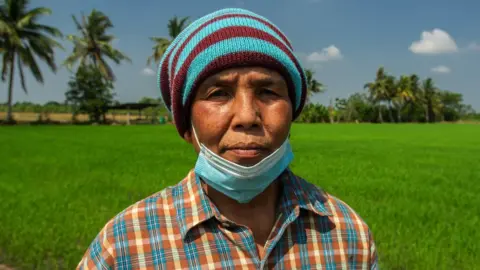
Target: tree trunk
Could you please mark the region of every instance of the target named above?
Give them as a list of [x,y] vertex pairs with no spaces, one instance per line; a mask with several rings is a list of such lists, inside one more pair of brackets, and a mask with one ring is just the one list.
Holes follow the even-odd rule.
[[9,82],[8,99],[8,103],[7,101],[8,107],[6,121],[8,123],[14,122],[13,121],[13,116],[12,112],[13,112],[12,108],[13,104],[12,105],[13,99],[13,83],[14,76],[15,50],[12,51],[12,56],[10,70]]
[[393,118],[392,109],[391,103],[389,101],[388,112],[389,118],[391,123],[395,122]]
[[430,122],[429,117],[429,113],[428,106],[424,106],[425,112],[425,116],[427,124],[428,123]]
[[415,103],[411,101],[409,102],[410,104],[408,114],[408,120],[409,122],[413,122],[413,116]]
[[435,122],[435,115],[433,111],[433,105],[431,101],[430,100],[427,107],[428,113],[429,118],[428,116],[428,118],[431,123]]
[[95,55],[93,55],[92,58],[94,65],[94,67],[98,68],[98,66],[97,59]]
[[401,109],[403,109],[399,106],[397,109],[397,119],[398,123],[401,123],[402,122],[401,115]]
[[379,113],[378,117],[378,121],[381,123],[383,123],[383,119],[381,107],[380,105],[378,108]]

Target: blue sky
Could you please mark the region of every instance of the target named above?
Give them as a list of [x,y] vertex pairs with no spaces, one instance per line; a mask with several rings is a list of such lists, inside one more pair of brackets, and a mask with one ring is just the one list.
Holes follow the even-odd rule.
[[[480,0],[464,0],[455,2],[451,0],[405,0],[401,1],[385,0],[208,0],[201,1],[185,0],[168,1],[148,0],[32,0],[32,6],[48,6],[54,13],[42,22],[55,25],[65,34],[74,34],[75,30],[71,15],[79,15],[83,10],[87,15],[94,7],[108,14],[116,27],[112,31],[118,38],[115,45],[134,61],[113,67],[118,79],[115,85],[118,100],[122,102],[137,101],[143,96],[160,97],[151,69],[155,70],[155,66],[146,67],[146,59],[151,53],[153,44],[147,37],[154,36],[167,36],[166,24],[173,15],[188,16],[194,19],[221,8],[230,7],[246,8],[268,18],[280,28],[292,42],[295,50],[305,66],[315,70],[317,79],[327,86],[327,92],[316,96],[313,100],[327,104],[330,98],[347,96],[362,89],[364,83],[373,80],[377,68],[381,65],[394,75],[415,73],[423,78],[431,76],[440,88],[463,93],[465,102],[480,110],[480,32],[476,31],[480,22]],[[44,85],[36,83],[32,76],[27,77],[28,96],[22,93],[18,78],[15,82],[14,101],[46,102],[50,100],[63,101],[70,73],[62,67],[55,75],[42,65],[45,81]],[[65,51],[58,50],[57,63],[61,63],[71,51],[72,45],[64,41]],[[0,92],[0,103],[7,100],[7,84],[2,84]]]

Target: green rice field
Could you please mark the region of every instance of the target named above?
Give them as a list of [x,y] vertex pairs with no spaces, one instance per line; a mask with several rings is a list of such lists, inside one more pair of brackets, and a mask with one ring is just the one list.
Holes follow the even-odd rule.
[[[372,229],[377,244],[381,269],[480,269],[480,125],[445,124],[391,125],[356,124],[320,125],[295,124],[292,129],[292,142],[295,158],[292,169],[295,173],[316,184],[349,204],[362,216]],[[172,125],[159,126],[21,126],[0,128],[0,263],[20,269],[74,269],[92,240],[107,221],[129,205],[181,180],[194,165],[196,158],[194,150],[178,136]]]

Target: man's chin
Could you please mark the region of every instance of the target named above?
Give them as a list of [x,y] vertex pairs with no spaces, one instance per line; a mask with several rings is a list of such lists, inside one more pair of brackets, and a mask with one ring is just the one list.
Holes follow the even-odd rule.
[[268,155],[265,151],[251,152],[233,151],[229,150],[224,154],[224,158],[239,165],[249,167],[254,165],[258,163],[262,160]]

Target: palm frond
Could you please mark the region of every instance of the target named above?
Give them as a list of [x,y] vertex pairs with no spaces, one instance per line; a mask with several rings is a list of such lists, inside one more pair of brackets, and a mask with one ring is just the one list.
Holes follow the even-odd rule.
[[57,68],[55,61],[55,54],[52,48],[53,48],[52,43],[51,45],[52,40],[46,39],[30,39],[29,42],[30,47],[37,56],[45,62],[47,63],[47,64],[53,72],[56,72]]
[[54,37],[61,38],[63,38],[63,33],[58,29],[54,27],[49,26],[40,24],[36,24],[28,27],[29,30],[38,31],[42,31],[47,33]]
[[6,77],[8,73],[10,62],[9,60],[11,59],[11,54],[12,53],[8,52],[4,54],[3,53],[2,70],[1,80],[4,82],[6,81]]
[[370,83],[365,83],[363,87],[364,89],[371,88],[373,87],[374,83],[368,82]]
[[158,38],[154,37],[156,38],[149,38],[157,43],[153,46],[153,53],[147,60],[147,65],[151,65],[150,64],[152,61],[159,62],[169,45],[171,41],[165,38]]
[[19,48],[19,50],[18,54],[20,57],[22,61],[22,63],[29,67],[30,71],[37,81],[38,82],[43,84],[44,82],[43,76],[41,72],[30,48]]
[[80,31],[84,37],[87,37],[88,35],[85,28],[84,29],[85,23],[85,18],[82,13],[82,18],[84,25],[80,24],[75,15],[71,14],[72,18],[78,31]]
[[25,14],[23,16],[20,20],[17,21],[16,26],[16,27],[20,29],[26,27],[27,25],[35,23],[39,16],[46,15],[51,15],[52,13],[51,9],[43,7],[39,7],[31,10]]
[[[62,65],[66,67],[69,71],[72,71],[73,66],[83,57],[85,57],[85,54],[77,53],[79,52],[74,52],[65,59]],[[84,62],[85,60],[81,61]]]
[[70,41],[75,45],[71,55],[65,59],[64,64],[69,69],[79,61],[81,65],[93,64],[106,78],[110,79],[114,78],[113,72],[104,58],[105,56],[117,64],[123,61],[133,62],[127,55],[112,47],[112,41],[115,40],[115,36],[107,33],[107,30],[113,27],[113,24],[108,16],[106,16],[103,12],[93,9],[88,16],[82,15],[82,21],[80,24],[74,15],[73,17],[78,30],[82,32],[82,37],[74,35],[67,35],[66,39]]
[[185,17],[179,20],[180,19],[176,16],[174,16],[174,17],[170,19],[167,25],[168,33],[169,31],[169,36],[173,39],[177,37],[188,25],[188,23],[189,17]]
[[0,18],[0,35],[4,36],[5,35],[10,35],[14,33],[15,31],[15,29],[5,21],[6,20],[2,18],[1,20]]
[[111,80],[115,80],[115,78],[114,74],[112,70],[108,64],[102,57],[99,56],[96,58],[98,63],[98,67],[100,71],[104,76],[106,79]]
[[20,76],[20,80],[22,88],[26,94],[28,93],[25,81],[25,78],[23,70],[22,62],[19,56],[17,59],[17,67],[19,71]]
[[115,41],[116,37],[113,35],[108,35],[104,34],[96,38],[100,42],[109,43],[111,44],[114,39]]
[[132,61],[127,55],[118,50],[113,48],[110,44],[102,44],[102,45],[100,48],[101,52],[111,60],[115,62],[116,64],[120,64],[121,61],[126,61],[131,63]]
[[85,66],[86,65],[89,58],[88,58],[87,54],[84,54],[84,55],[80,57],[80,64],[81,66]]
[[155,54],[152,55],[147,58],[147,62],[146,65],[149,66],[150,66],[150,65],[153,61],[158,62],[154,59],[156,59],[155,56]]
[[75,35],[67,35],[66,38],[68,41],[72,41],[74,44],[75,45],[79,45],[87,47],[88,46],[88,42],[84,39]]
[[33,39],[37,42],[41,42],[41,43],[46,45],[46,48],[53,51],[54,48],[59,48],[63,50],[64,50],[64,47],[57,41],[49,37],[37,32],[29,30],[23,30],[19,31],[20,36],[22,36],[24,40],[31,42]]

